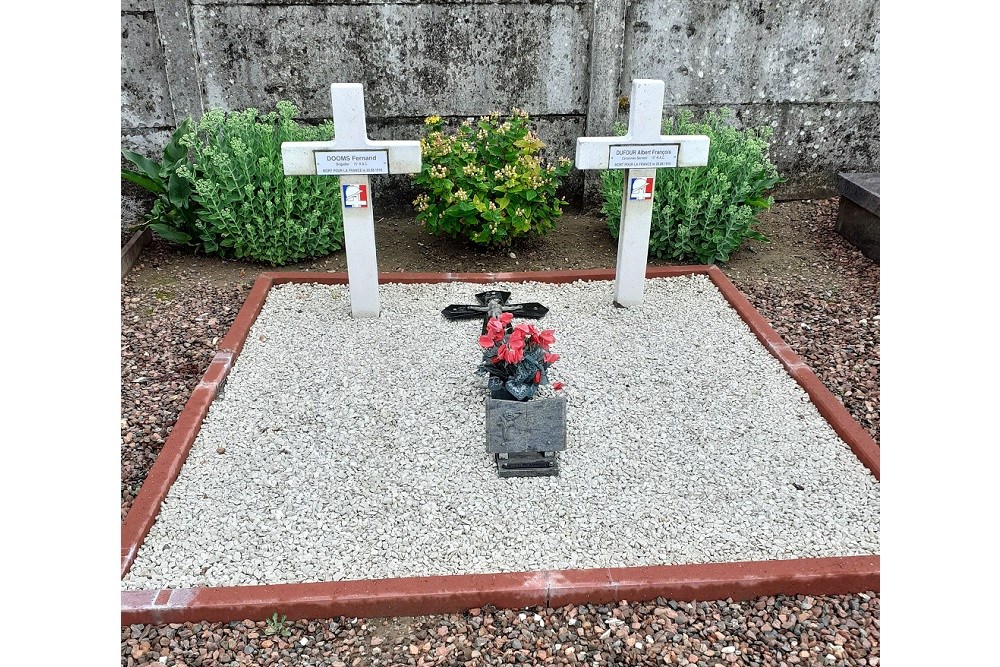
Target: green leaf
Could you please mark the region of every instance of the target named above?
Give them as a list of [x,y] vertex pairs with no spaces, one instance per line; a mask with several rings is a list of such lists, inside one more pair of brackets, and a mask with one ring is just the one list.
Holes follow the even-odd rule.
[[157,182],[151,179],[147,176],[138,172],[123,169],[120,176],[125,180],[129,181],[155,194],[160,194],[164,192],[162,186]]
[[151,179],[162,184],[160,173],[160,165],[145,157],[137,153],[130,151],[122,150],[122,155],[127,159],[140,168]]
[[188,234],[162,223],[153,223],[149,225],[157,234],[166,239],[175,243],[186,244],[190,242],[192,237]]
[[170,203],[178,209],[182,209],[187,207],[191,192],[190,183],[184,178],[175,173],[170,175],[167,192]]
[[190,124],[191,120],[187,117],[175,131],[164,149],[164,157],[167,162],[175,163],[186,160],[188,151],[187,147],[181,145],[179,140],[191,130]]

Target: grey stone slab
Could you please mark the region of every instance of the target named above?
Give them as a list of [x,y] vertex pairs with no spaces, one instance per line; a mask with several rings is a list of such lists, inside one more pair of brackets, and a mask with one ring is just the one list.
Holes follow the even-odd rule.
[[329,84],[336,82],[359,82],[365,86],[366,111],[374,117],[445,115],[478,115],[519,105],[533,115],[582,115],[586,113],[588,80],[587,64],[588,30],[586,13],[580,6],[555,4],[441,5],[216,5],[192,7],[209,106],[248,108],[271,99],[285,98],[299,106],[305,118],[329,117]]
[[152,231],[148,228],[142,231],[137,232],[133,235],[122,249],[121,254],[121,278],[123,279],[141,254],[142,250],[152,239]]
[[522,402],[501,400],[490,398],[486,398],[486,417],[487,451],[491,453],[513,453],[559,451],[566,450],[566,398],[536,399]]
[[861,206],[846,197],[841,197],[835,229],[839,234],[856,247],[867,257],[877,263],[880,263],[880,216]]
[[172,125],[174,121],[167,83],[164,60],[154,17],[150,14],[121,14],[121,121],[124,128],[141,128]]
[[619,87],[626,95],[631,78],[663,78],[666,82],[666,104],[731,104],[761,101],[784,102],[877,102],[879,98],[879,3],[875,0],[777,3],[673,0],[636,0],[628,9],[623,72]]
[[847,198],[876,216],[880,215],[880,175],[877,171],[873,173],[839,173],[837,181],[838,191],[841,196]]

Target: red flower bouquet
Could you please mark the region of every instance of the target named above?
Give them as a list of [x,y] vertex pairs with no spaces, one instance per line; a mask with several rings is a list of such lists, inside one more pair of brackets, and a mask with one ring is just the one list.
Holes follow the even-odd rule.
[[[483,351],[483,361],[478,369],[490,375],[488,386],[494,398],[525,401],[535,396],[540,385],[548,383],[547,370],[551,364],[560,359],[559,355],[550,352],[550,347],[555,341],[553,329],[540,331],[533,325],[525,323],[511,324],[513,317],[512,313],[503,313],[498,317],[493,317],[487,322],[486,333],[479,337],[479,344]],[[561,388],[561,383],[557,383],[556,389]]]

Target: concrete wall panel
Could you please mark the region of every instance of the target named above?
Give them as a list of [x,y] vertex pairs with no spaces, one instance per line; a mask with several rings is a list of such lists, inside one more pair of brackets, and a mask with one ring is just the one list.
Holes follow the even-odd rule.
[[[811,198],[835,193],[835,174],[840,171],[878,171],[880,142],[879,121],[879,105],[875,103],[831,103],[799,104],[770,104],[726,105],[735,112],[732,121],[738,128],[769,126],[773,130],[768,155],[787,182],[778,186],[773,193],[777,199]],[[665,108],[665,116],[675,116],[683,108],[690,109],[698,120],[706,110],[718,110],[717,105],[679,105]]]
[[[299,5],[303,4],[324,5],[409,5],[432,4],[427,0],[315,0],[304,2],[300,0],[190,0],[190,5]],[[584,4],[584,0],[432,0],[433,4],[442,5],[576,5]]]
[[662,78],[666,83],[666,104],[735,104],[757,102],[877,102],[879,98],[879,13],[877,0],[842,0],[838,2],[743,2],[672,0],[638,0],[628,8],[625,56],[621,87],[627,95],[631,78]]
[[128,129],[170,126],[174,123],[165,72],[163,55],[153,13],[128,13],[121,16],[121,123],[123,130]]
[[153,0],[121,0],[121,13],[151,12],[154,11]]
[[[557,153],[572,156],[575,139],[614,117],[618,95],[628,95],[631,78],[662,78],[666,84],[665,110],[733,107],[740,122],[773,126],[772,158],[790,182],[779,187],[776,197],[833,195],[835,172],[879,170],[879,6],[877,0],[781,1],[776,3],[676,0],[167,0],[122,0],[122,144],[151,155],[159,151],[179,117],[210,107],[271,109],[280,98],[296,103],[304,120],[330,118],[329,84],[336,81],[364,83],[371,137],[409,139],[419,137],[424,116],[435,113],[455,120],[519,106],[538,120],[539,134]],[[583,176],[574,170],[563,191],[581,204]],[[404,205],[412,198],[406,178],[393,176],[389,192],[397,192]]]
[[229,5],[195,6],[192,11],[210,107],[237,108],[272,104],[280,98],[296,103],[306,118],[330,117],[329,83],[360,82],[365,85],[367,113],[375,117],[481,114],[518,105],[533,114],[586,114],[588,27],[579,6],[567,4],[413,5],[405,4],[353,5]]
[[157,161],[162,158],[163,148],[169,140],[174,128],[164,129],[157,129],[141,128],[131,129],[122,127],[121,147],[141,154]]

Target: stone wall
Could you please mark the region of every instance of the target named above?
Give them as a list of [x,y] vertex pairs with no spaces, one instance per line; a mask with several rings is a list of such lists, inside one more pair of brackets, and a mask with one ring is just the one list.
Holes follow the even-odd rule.
[[[621,112],[620,98],[628,95],[631,78],[661,78],[666,82],[665,113],[730,106],[738,123],[773,126],[772,158],[788,181],[776,192],[780,199],[832,195],[837,171],[879,171],[879,17],[877,0],[829,0],[825,2],[728,2],[720,0],[433,0],[122,0],[122,145],[153,156],[177,121],[214,107],[271,109],[280,98],[294,102],[306,121],[330,117],[329,83],[363,82],[372,138],[417,139],[424,116],[438,114],[455,120],[517,106],[530,112],[551,154],[572,157],[577,136],[607,134]],[[575,204],[583,202],[583,174],[573,171],[565,190]],[[394,203],[411,198],[407,179],[392,176]],[[588,176],[587,201],[593,202],[593,179]]]

